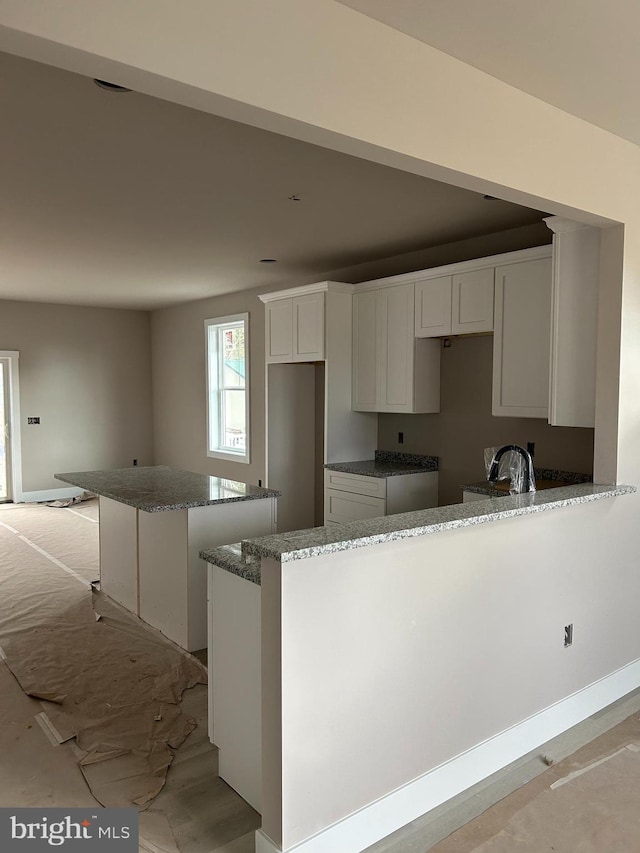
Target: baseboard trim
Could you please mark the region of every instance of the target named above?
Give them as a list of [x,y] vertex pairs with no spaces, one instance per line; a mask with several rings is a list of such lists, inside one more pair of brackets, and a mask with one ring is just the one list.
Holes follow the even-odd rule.
[[291,847],[281,848],[259,830],[256,834],[256,853],[281,853],[285,850],[297,853],[358,853],[393,832],[498,771],[636,689],[640,686],[640,658],[624,667],[467,751],[317,834]]
[[83,490],[76,487],[65,488],[35,491],[23,491],[19,501],[15,501],[21,503],[46,502],[58,500],[66,500],[83,494]]
[[255,853],[281,853],[281,848],[276,845],[271,839],[260,830],[256,830],[255,837]]

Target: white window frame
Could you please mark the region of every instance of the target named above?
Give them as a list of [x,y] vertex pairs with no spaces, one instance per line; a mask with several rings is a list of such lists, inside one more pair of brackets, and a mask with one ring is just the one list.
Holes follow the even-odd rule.
[[[250,463],[250,402],[249,313],[239,314],[205,320],[206,387],[206,434],[207,456],[246,464]],[[211,329],[240,323],[244,323],[245,345],[245,379],[244,390],[245,399],[246,433],[246,446],[243,450],[237,451],[227,448],[221,448],[216,436],[220,433],[221,424],[220,397],[220,363],[218,358],[217,333],[215,335],[215,347],[211,348],[212,335]]]

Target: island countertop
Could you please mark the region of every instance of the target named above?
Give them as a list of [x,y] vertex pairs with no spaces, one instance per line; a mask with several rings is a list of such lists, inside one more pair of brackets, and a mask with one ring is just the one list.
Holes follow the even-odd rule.
[[628,485],[603,485],[584,483],[536,492],[458,504],[335,525],[283,533],[242,541],[242,554],[253,557],[263,557],[285,562],[412,537],[434,534],[443,531],[538,512],[553,510],[576,504],[633,493],[637,487]]
[[139,466],[128,468],[54,474],[57,479],[88,491],[146,512],[156,512],[191,508],[243,501],[277,497],[282,493],[277,491],[223,478],[175,469],[168,466]]

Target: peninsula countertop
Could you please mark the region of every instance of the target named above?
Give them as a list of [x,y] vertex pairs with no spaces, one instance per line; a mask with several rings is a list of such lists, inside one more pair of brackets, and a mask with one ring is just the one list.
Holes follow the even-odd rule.
[[156,512],[191,508],[244,501],[278,497],[281,493],[277,491],[223,478],[175,469],[168,466],[137,466],[128,468],[54,474],[57,479],[88,491],[146,512]]
[[577,504],[634,493],[637,487],[628,485],[603,485],[584,483],[532,493],[495,498],[469,503],[463,503],[343,524],[313,528],[245,540],[231,552],[220,553],[215,549],[203,551],[199,555],[207,562],[216,563],[216,558],[222,558],[222,567],[256,582],[260,582],[255,572],[254,557],[264,557],[286,562],[412,537],[434,534],[443,531],[533,513],[553,510]]

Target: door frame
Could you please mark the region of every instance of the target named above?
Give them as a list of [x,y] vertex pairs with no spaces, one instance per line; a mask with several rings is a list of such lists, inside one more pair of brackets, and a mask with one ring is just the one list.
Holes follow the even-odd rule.
[[10,451],[11,491],[10,500],[16,504],[23,501],[22,483],[20,414],[19,385],[19,351],[0,350],[0,359],[6,359],[9,363],[8,377],[9,383],[9,428],[10,432],[9,445]]

